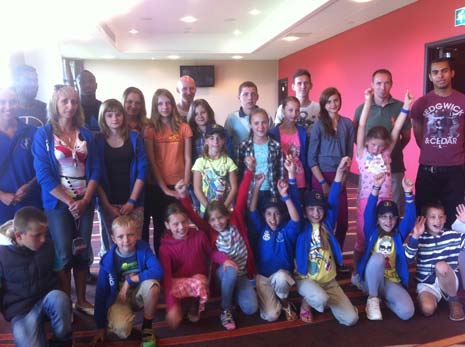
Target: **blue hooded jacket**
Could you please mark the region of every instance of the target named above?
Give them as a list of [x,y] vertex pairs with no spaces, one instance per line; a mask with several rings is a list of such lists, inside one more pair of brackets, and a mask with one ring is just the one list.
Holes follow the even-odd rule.
[[[37,179],[42,189],[42,199],[44,209],[52,209],[56,207],[58,203],[58,199],[53,196],[50,192],[55,188],[61,184],[59,173],[59,163],[55,156],[54,151],[55,146],[53,132],[52,124],[46,124],[35,133],[32,146],[32,151],[34,158],[34,165]],[[87,183],[91,180],[99,181],[100,175],[100,162],[97,157],[92,134],[88,129],[81,127],[79,136],[87,142],[87,148],[88,152],[85,163],[85,175]]]
[[[107,327],[107,313],[109,308],[116,300],[119,289],[120,278],[118,278],[118,273],[119,269],[116,268],[114,259],[117,246],[114,244],[109,251],[105,254],[100,263],[100,269],[96,286],[95,305],[95,313],[94,317],[98,328],[101,329]],[[139,240],[136,244],[136,252],[139,271],[138,276],[141,284],[144,280],[152,279],[161,281],[163,274],[163,270],[157,258],[152,251],[149,245],[145,241]]]

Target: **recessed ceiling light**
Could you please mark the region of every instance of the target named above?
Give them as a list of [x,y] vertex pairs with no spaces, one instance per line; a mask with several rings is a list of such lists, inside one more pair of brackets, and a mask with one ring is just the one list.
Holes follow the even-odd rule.
[[134,35],[138,34],[140,32],[138,30],[133,28],[134,29],[129,30],[129,34],[130,33]]
[[180,58],[180,56],[176,55],[170,55],[169,54],[168,59],[175,60]]
[[236,29],[236,30],[233,31],[233,34],[236,36],[238,36],[242,34],[242,32],[241,31]]
[[180,20],[186,23],[192,23],[197,21],[198,19],[192,16],[186,16],[180,19]]
[[261,13],[261,11],[255,8],[253,9],[250,11],[249,10],[249,14],[253,15],[254,16],[255,16]]
[[104,55],[103,54],[102,59],[113,59],[116,57],[113,55]]
[[151,57],[151,60],[155,60],[155,57]]
[[290,35],[283,37],[282,40],[289,41],[289,42],[298,40],[299,38],[300,40],[300,37],[292,35]]
[[232,59],[238,60],[243,59],[243,56],[239,55],[235,55],[231,57],[233,58]]

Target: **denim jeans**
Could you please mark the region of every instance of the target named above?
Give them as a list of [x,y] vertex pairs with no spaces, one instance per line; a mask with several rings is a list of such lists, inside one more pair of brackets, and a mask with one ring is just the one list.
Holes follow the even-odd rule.
[[219,266],[216,272],[217,277],[221,285],[221,305],[224,310],[231,310],[234,293],[237,302],[243,312],[248,315],[254,314],[258,308],[258,300],[254,288],[247,275],[238,275],[237,270],[231,267],[226,267],[226,271],[224,271],[223,266]]
[[[56,259],[55,270],[69,270],[73,268],[82,270],[87,268],[92,254],[91,243],[91,236],[93,224],[94,208],[94,203],[89,204],[84,214],[76,221],[69,211],[67,205],[59,201],[55,209],[46,209],[45,212],[48,218],[48,222],[49,232],[55,246],[55,257]],[[72,255],[72,240],[77,237],[82,237],[87,247],[83,252],[76,256]]]
[[12,329],[15,343],[17,347],[43,347],[48,346],[44,329],[45,316],[47,316],[50,320],[55,339],[65,341],[71,341],[72,328],[71,327],[71,316],[72,312],[70,299],[65,293],[59,290],[53,290],[46,295],[43,299],[38,301],[34,307],[26,314],[14,317],[11,322]]

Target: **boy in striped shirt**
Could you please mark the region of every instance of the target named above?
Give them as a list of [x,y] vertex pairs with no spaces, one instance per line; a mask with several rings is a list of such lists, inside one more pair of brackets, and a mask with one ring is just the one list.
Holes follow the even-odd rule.
[[[449,318],[454,321],[461,321],[465,319],[463,308],[457,296],[459,286],[458,271],[459,254],[465,246],[465,234],[452,230],[444,230],[446,219],[444,207],[439,203],[431,203],[423,206],[422,216],[418,217],[412,234],[405,250],[406,257],[411,261],[417,259],[416,275],[418,299],[420,310],[426,316],[430,316],[435,312],[438,302],[443,298],[448,301],[450,313]],[[457,208],[457,219],[453,226],[457,226],[455,230],[465,229],[465,206],[460,204]]]

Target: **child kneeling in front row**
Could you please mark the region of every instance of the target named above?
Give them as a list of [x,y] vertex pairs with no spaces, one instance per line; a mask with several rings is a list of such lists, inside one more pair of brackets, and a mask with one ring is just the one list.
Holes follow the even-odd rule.
[[380,297],[385,299],[387,305],[401,320],[409,320],[415,312],[413,302],[407,290],[409,277],[408,266],[403,247],[403,243],[415,224],[415,206],[412,192],[413,184],[410,180],[404,178],[402,184],[405,194],[405,214],[400,224],[397,205],[392,200],[384,200],[377,205],[379,191],[385,180],[385,174],[381,173],[374,178],[374,184],[365,209],[364,218],[364,230],[366,242],[365,251],[358,265],[358,270],[362,280],[363,291],[368,294],[366,312],[368,320],[382,320],[382,314],[380,308]]
[[465,242],[465,206],[462,204],[457,207],[457,218],[452,226],[452,230],[445,230],[446,216],[444,208],[439,202],[426,204],[422,209],[422,216],[418,217],[412,234],[405,250],[406,258],[412,261],[417,259],[416,273],[418,300],[421,312],[426,316],[430,316],[435,312],[438,302],[443,298],[448,301],[450,313],[449,318],[454,321],[461,321],[465,319],[463,308],[457,296],[459,285],[458,275],[459,255],[463,250]]
[[[277,187],[283,203],[278,202],[275,198],[271,198],[263,204],[263,218],[257,210],[257,206],[260,188],[265,178],[263,173],[256,175],[250,206],[250,215],[254,228],[258,235],[257,260],[258,273],[256,277],[256,285],[259,301],[261,318],[268,321],[276,321],[279,317],[282,310],[285,314],[286,320],[291,321],[297,318],[293,308],[288,300],[288,296],[291,288],[295,283],[292,275],[294,268],[294,252],[296,240],[301,228],[300,217],[295,205],[300,203],[298,189],[296,185],[296,166],[291,155],[286,159],[285,166],[289,173],[289,184],[280,178]],[[284,203],[287,208],[291,219],[286,221],[284,217],[285,213]]]
[[[12,245],[0,246],[0,308],[5,319],[11,323],[15,345],[19,347],[72,346],[72,336],[71,320],[72,314],[70,298],[62,291],[55,289],[57,283],[55,274],[53,270],[54,254],[54,247],[52,242],[46,239],[47,225],[47,218],[43,212],[33,207],[24,207],[16,212],[13,224],[13,233],[9,235],[12,239]],[[44,327],[47,316],[50,320],[55,339],[47,344]]]
[[[339,207],[339,197],[343,179],[350,167],[350,157],[343,157],[337,169],[335,178],[330,188],[328,202],[326,202],[323,194],[315,191],[308,192],[304,197],[305,213],[307,220],[302,232],[298,235],[296,245],[297,289],[299,293],[303,297],[300,316],[311,320],[310,306],[321,312],[328,306],[340,324],[351,326],[358,322],[358,311],[352,304],[336,280],[336,264],[342,265],[343,259],[341,250],[333,232],[337,223]],[[303,214],[299,207],[301,215]]]
[[96,290],[95,303],[95,319],[98,331],[91,344],[93,347],[100,340],[104,340],[107,330],[114,333],[120,338],[125,339],[130,335],[132,329],[134,317],[133,309],[143,310],[144,316],[142,327],[142,336],[141,347],[153,347],[157,344],[153,331],[152,324],[160,291],[160,281],[163,275],[163,270],[158,260],[146,242],[138,239],[138,233],[136,222],[129,216],[125,215],[116,218],[112,224],[111,237],[114,243],[109,252],[105,254],[100,263],[100,268]]

